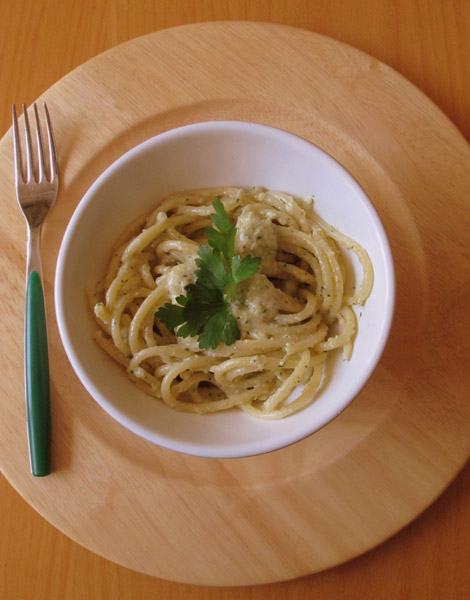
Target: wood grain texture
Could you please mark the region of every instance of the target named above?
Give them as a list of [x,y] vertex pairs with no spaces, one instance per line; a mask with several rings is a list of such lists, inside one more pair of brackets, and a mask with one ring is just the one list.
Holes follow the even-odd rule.
[[[194,597],[199,598],[276,597],[280,592],[296,598],[309,597],[313,589],[318,597],[342,597],[346,592],[350,598],[462,597],[469,584],[465,553],[469,549],[465,537],[470,517],[463,495],[469,474],[465,470],[443,498],[412,526],[380,548],[362,558],[328,572],[289,583],[238,590],[221,590],[172,584],[144,576],[116,566],[84,550],[57,532],[39,517],[5,484],[5,526],[7,545],[2,546],[2,598],[22,598],[153,597],[157,594],[177,598]],[[18,76],[13,69],[13,61],[6,61],[4,80],[13,81],[5,96],[5,131],[8,126],[12,90],[29,91],[30,97],[13,97],[14,102],[32,101],[63,73],[53,74],[55,68],[68,70],[99,51],[129,37],[178,22],[227,18],[279,20],[330,33],[359,47],[363,46],[375,56],[388,55],[392,65],[395,52],[403,67],[400,71],[406,75],[407,60],[416,71],[414,81],[426,89],[425,72],[435,87],[426,91],[436,100],[442,88],[442,107],[468,136],[468,121],[463,110],[453,110],[453,106],[464,107],[469,91],[465,84],[463,60],[466,41],[453,33],[465,30],[465,6],[415,3],[411,10],[403,3],[396,3],[391,15],[386,15],[385,5],[375,3],[361,16],[352,3],[343,3],[341,12],[332,8],[333,3],[316,3],[315,17],[312,19],[311,3],[272,3],[267,7],[257,3],[253,9],[242,3],[233,3],[223,16],[219,12],[224,3],[208,3],[204,9],[186,2],[187,13],[176,3],[159,3],[159,11],[152,12],[154,4],[102,3],[99,9],[85,3],[75,8],[45,3],[51,17],[48,33],[33,4],[23,3],[24,17],[29,24],[34,44],[26,39],[26,30],[13,4],[6,2],[1,9],[10,11],[8,34],[16,32],[16,38],[6,43],[6,48],[29,49],[31,59]],[[15,542],[15,529],[7,524],[12,513],[24,538],[31,539],[25,555],[24,541]],[[41,51],[33,53],[33,48],[43,49],[47,39],[54,57],[47,61]],[[5,397],[12,391],[11,383],[5,382],[1,390]],[[6,217],[17,227],[21,220],[14,215]],[[88,44],[80,43],[85,33],[90,39]],[[254,15],[255,10],[264,11],[263,16]],[[446,569],[435,568],[444,561]],[[18,353],[14,357],[15,361],[22,360]],[[305,23],[291,22],[303,18]]]

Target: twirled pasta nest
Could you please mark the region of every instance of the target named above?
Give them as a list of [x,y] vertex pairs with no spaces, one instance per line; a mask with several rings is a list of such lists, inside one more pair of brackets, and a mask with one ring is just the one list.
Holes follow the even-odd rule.
[[[99,328],[94,339],[111,357],[125,368],[130,379],[140,388],[177,410],[203,414],[237,407],[258,418],[278,419],[298,411],[313,401],[322,380],[325,362],[331,352],[341,348],[345,360],[351,357],[357,324],[352,305],[362,305],[369,295],[373,284],[372,264],[365,249],[316,216],[313,209],[313,198],[299,199],[288,194],[261,189],[213,188],[174,194],[163,201],[149,217],[128,229],[114,249],[105,278],[89,296]],[[220,344],[216,349],[201,350],[195,338],[180,338],[156,319],[155,313],[165,302],[173,302],[195,278],[197,252],[200,245],[206,243],[204,228],[211,225],[212,201],[219,196],[236,230],[235,250],[240,255],[261,256],[260,272],[238,286],[238,300],[231,300],[232,311],[238,322],[241,338],[230,346]],[[349,251],[356,254],[364,271],[360,286],[348,281],[344,255]]]

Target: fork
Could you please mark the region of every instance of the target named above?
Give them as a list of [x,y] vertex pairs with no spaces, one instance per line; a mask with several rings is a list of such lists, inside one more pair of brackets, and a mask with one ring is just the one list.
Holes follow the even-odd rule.
[[46,320],[42,276],[41,253],[40,249],[42,225],[58,194],[59,180],[58,166],[51,122],[46,103],[44,103],[45,123],[47,135],[48,158],[46,159],[38,109],[35,103],[34,109],[36,136],[35,152],[33,145],[31,132],[26,105],[22,105],[24,120],[24,130],[26,169],[23,164],[18,121],[15,104],[12,109],[16,194],[27,223],[26,289],[24,342],[25,346],[25,389],[28,439],[31,473],[35,476],[44,476],[49,474],[51,469],[51,432],[49,367]]

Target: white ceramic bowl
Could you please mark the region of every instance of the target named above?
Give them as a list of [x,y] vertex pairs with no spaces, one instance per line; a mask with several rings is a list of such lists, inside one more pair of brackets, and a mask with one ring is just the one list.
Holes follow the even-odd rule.
[[[173,450],[200,456],[220,458],[249,456],[278,449],[312,434],[339,414],[355,397],[371,375],[382,353],[391,325],[394,303],[394,271],[390,249],[383,227],[373,206],[355,180],[330,156],[301,138],[277,129],[253,123],[220,121],[194,124],[166,132],[146,141],[128,152],[108,168],[91,187],[78,206],[65,232],[58,259],[55,286],[56,313],[61,337],[70,362],[84,386],[105,411],[130,430],[152,442]],[[105,270],[111,249],[117,237],[133,218],[152,211],[165,196],[178,190],[231,185],[240,187],[262,186],[301,196],[315,195],[317,214],[363,245],[372,259],[375,275],[373,291],[361,313],[352,359],[343,363],[340,355],[328,363],[328,383],[311,405],[300,412],[279,421],[260,421],[238,410],[202,416],[177,412],[139,391],[92,340],[95,325],[85,298],[85,288],[94,286]]]

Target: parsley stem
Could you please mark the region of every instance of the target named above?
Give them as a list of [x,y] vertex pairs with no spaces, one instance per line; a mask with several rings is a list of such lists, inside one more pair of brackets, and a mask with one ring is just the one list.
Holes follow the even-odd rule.
[[236,282],[232,281],[230,281],[224,291],[225,297],[229,300],[234,299],[238,299],[237,292],[237,286]]

